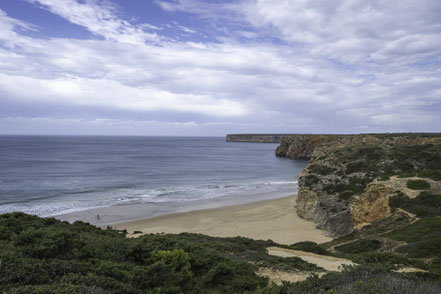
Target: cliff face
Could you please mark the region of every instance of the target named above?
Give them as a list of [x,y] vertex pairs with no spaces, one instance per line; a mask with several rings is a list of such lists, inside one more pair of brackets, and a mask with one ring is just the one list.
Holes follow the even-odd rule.
[[299,174],[299,189],[297,203],[297,212],[301,217],[315,222],[319,228],[327,230],[331,235],[336,236],[344,235],[359,227],[382,219],[390,215],[389,198],[399,193],[408,197],[416,197],[421,191],[410,190],[407,186],[409,179],[415,179],[430,182],[430,193],[441,193],[436,187],[441,186],[440,180],[441,170],[441,136],[437,134],[388,134],[376,135],[300,135],[283,137],[280,145],[276,151],[276,156],[284,156],[297,159],[310,159],[308,166]]
[[310,159],[316,147],[327,142],[334,141],[343,136],[337,135],[288,135],[282,137],[279,145],[276,150],[276,156],[282,157],[286,157],[294,159]]
[[226,137],[226,141],[229,142],[241,142],[260,143],[280,143],[281,138],[286,135],[282,134],[228,134]]

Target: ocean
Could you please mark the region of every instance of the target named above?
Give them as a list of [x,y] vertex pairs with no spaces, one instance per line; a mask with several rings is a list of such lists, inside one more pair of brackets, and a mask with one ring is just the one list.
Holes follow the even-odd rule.
[[[284,196],[297,192],[297,174],[306,166],[306,162],[275,157],[274,152],[278,144],[260,143],[244,143],[226,142],[224,137],[120,137],[90,136],[0,136],[0,213],[19,211],[37,215],[44,217],[71,214],[81,219],[81,212],[113,207],[136,206],[157,207],[147,211],[145,217],[180,211],[179,207],[186,207],[186,211],[196,207],[201,203],[219,203],[216,205],[243,203]],[[111,221],[119,221],[131,219],[129,214]],[[229,199],[224,204],[221,199]]]

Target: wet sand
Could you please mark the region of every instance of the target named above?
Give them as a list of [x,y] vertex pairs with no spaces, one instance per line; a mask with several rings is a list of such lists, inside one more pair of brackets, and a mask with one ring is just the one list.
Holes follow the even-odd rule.
[[136,231],[141,231],[144,233],[179,233],[183,232],[198,233],[218,237],[230,237],[241,236],[256,239],[266,240],[270,239],[278,243],[285,244],[290,244],[302,241],[312,241],[318,243],[326,242],[333,239],[324,235],[324,231],[317,229],[314,223],[301,219],[296,212],[295,206],[296,194],[291,196],[275,199],[246,204],[210,209],[165,215],[153,218],[121,223],[114,225],[117,229],[127,229],[130,234]]

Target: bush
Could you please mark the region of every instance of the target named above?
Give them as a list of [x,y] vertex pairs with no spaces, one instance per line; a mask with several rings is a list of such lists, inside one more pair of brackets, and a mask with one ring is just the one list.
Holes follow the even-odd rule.
[[409,257],[416,258],[440,257],[441,257],[441,237],[423,240],[413,243],[399,247],[396,251],[402,253],[406,253]]
[[363,172],[368,170],[369,169],[369,165],[366,162],[362,161],[354,161],[356,162],[351,162],[347,164],[346,169],[346,173],[349,174],[355,173],[358,172]]
[[411,199],[406,196],[400,195],[394,196],[389,199],[389,203],[392,208],[401,208],[407,211],[415,214],[419,217],[424,217],[424,218],[437,216],[441,216],[441,195],[434,194],[424,191],[419,194],[416,198]]
[[299,250],[303,251],[310,252],[322,255],[327,255],[329,254],[327,250],[316,243],[315,242],[307,241],[302,241],[304,242],[299,242],[288,246],[289,249]]
[[[413,261],[402,255],[396,253],[384,252],[375,252],[373,253],[366,253],[354,255],[351,259],[356,263],[361,264],[365,264],[377,266],[381,266],[385,268],[390,268],[388,269],[396,268],[397,265],[405,265],[414,266],[417,262]],[[421,264],[416,265],[421,267]]]
[[422,240],[436,237],[441,236],[441,218],[428,218],[426,219],[422,219],[403,228],[396,230],[385,235],[384,236],[391,239],[399,241],[404,241],[408,243],[418,242]]
[[320,181],[318,177],[314,175],[307,175],[305,179],[305,182],[306,186],[312,187],[311,186],[315,184],[316,184]]
[[314,164],[312,164],[308,166],[308,168],[311,172],[323,175],[328,175],[336,171],[336,169],[332,167],[330,167],[326,165]]
[[421,190],[428,189],[432,186],[427,181],[421,180],[408,180],[406,185],[407,187],[407,188],[415,190]]
[[103,230],[82,222],[71,224],[53,219],[44,219],[20,213],[0,215],[0,293],[232,293],[253,292],[268,285],[268,279],[257,275],[257,264],[262,267],[271,267],[287,271],[320,270],[318,267],[299,258],[285,258],[267,255],[266,247],[278,245],[271,241],[257,241],[246,238],[217,238],[194,234],[166,235],[144,235],[138,238],[127,238],[120,232],[112,230]]
[[343,253],[349,254],[353,254],[367,252],[371,252],[377,250],[381,248],[381,242],[377,240],[373,239],[362,239],[364,240],[359,240],[339,246],[335,248],[337,250]]
[[330,273],[322,277],[321,279],[316,276],[312,276],[305,281],[293,284],[286,283],[278,287],[268,290],[264,290],[257,293],[276,294],[274,293],[283,294],[287,293],[294,294],[314,294],[318,293],[327,294],[350,294],[354,293],[361,294],[388,294],[395,293],[418,294],[422,293],[429,294],[441,293],[441,288],[438,281],[439,276],[432,276],[419,274],[414,274],[402,275],[397,273],[389,272],[384,269],[367,266],[359,266],[357,267],[347,267],[340,273]]
[[418,174],[419,177],[428,178],[438,181],[441,181],[441,170],[425,170],[418,172]]

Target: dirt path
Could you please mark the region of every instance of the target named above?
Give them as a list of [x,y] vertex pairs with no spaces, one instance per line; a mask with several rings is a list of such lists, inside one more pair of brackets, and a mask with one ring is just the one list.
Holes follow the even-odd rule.
[[347,259],[339,258],[330,256],[326,256],[312,253],[298,250],[287,249],[276,247],[267,247],[268,254],[276,256],[285,257],[298,257],[308,262],[316,265],[323,268],[328,271],[342,271],[342,265],[354,265],[356,264]]
[[294,273],[290,272],[286,272],[274,269],[266,268],[259,268],[259,271],[256,273],[260,276],[266,277],[270,279],[270,281],[271,281],[278,285],[282,285],[283,282],[298,282],[306,280],[307,278],[313,274],[317,274],[320,278],[322,276],[326,273],[324,272],[296,272]]

